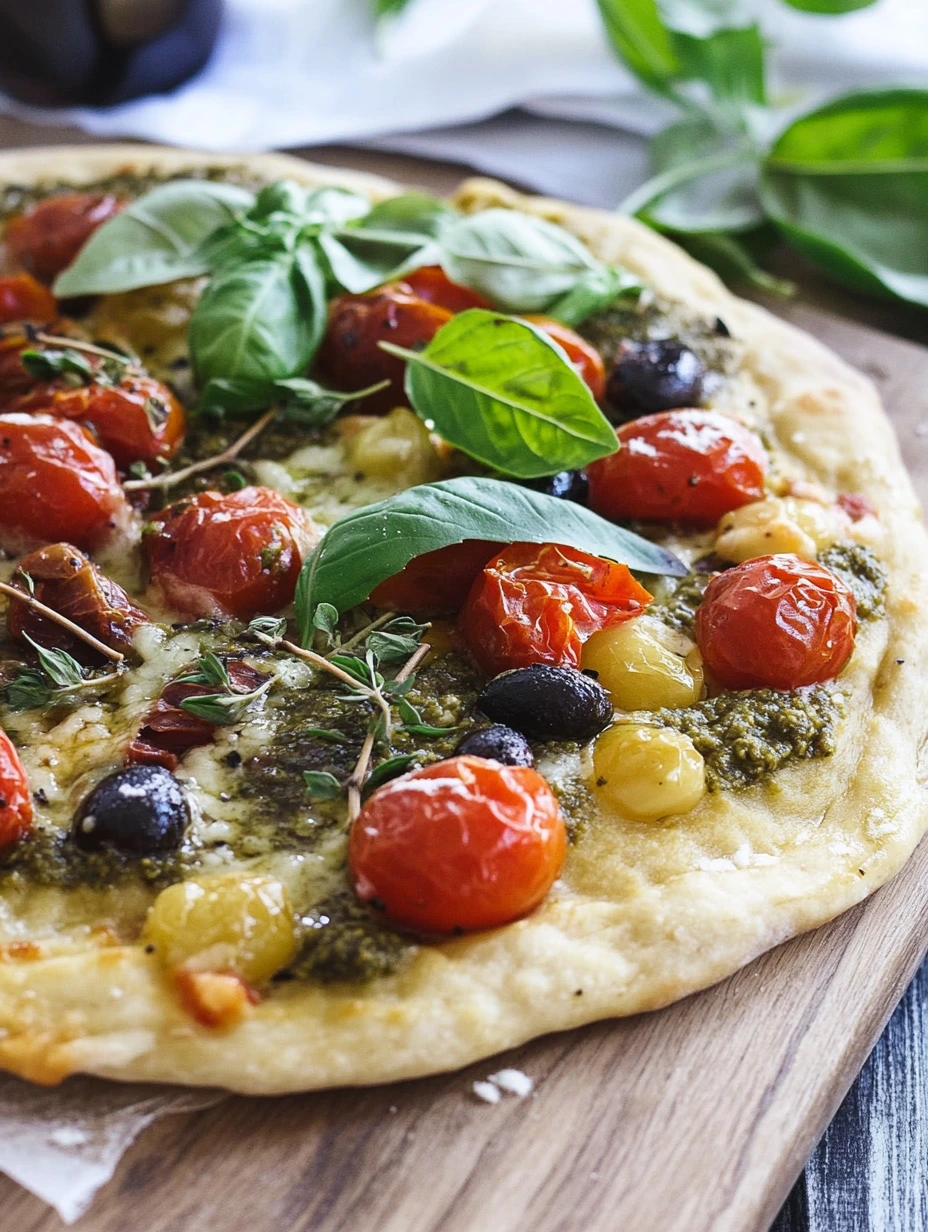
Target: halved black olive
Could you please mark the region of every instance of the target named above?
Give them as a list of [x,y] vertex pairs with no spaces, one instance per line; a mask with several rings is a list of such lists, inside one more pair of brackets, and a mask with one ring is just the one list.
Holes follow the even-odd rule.
[[679,341],[669,339],[624,344],[618,355],[614,368],[608,379],[606,393],[606,413],[613,423],[621,423],[644,415],[677,408],[699,406],[702,398],[706,367],[695,353]]
[[561,471],[554,475],[534,480],[524,481],[524,485],[542,493],[583,505],[587,505],[589,485],[585,471]]
[[458,743],[454,751],[454,755],[470,755],[494,760],[506,765],[530,767],[534,766],[534,757],[530,746],[524,735],[510,727],[498,724],[478,730],[467,735]]
[[530,738],[588,740],[610,725],[613,717],[613,706],[608,693],[596,680],[575,669],[544,664],[534,665],[505,672],[491,680],[478,697],[477,706],[492,721],[514,728]]
[[189,801],[179,782],[171,772],[160,766],[136,765],[119,770],[104,778],[84,799],[74,819],[73,833],[76,844],[86,851],[108,846],[130,855],[142,856],[176,849],[181,843],[190,818]]

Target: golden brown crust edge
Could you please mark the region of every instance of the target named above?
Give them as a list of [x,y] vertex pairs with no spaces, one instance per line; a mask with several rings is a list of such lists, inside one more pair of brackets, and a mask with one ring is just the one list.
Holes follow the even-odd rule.
[[[636,885],[624,897],[555,896],[535,916],[498,932],[467,938],[424,951],[408,969],[366,990],[283,986],[235,1029],[222,1035],[196,1026],[183,1014],[155,960],[136,947],[116,947],[30,962],[0,964],[0,1065],[37,1081],[55,1081],[76,1070],[117,1078],[218,1085],[252,1093],[275,1093],[323,1086],[379,1082],[457,1067],[540,1034],[601,1018],[655,1008],[715,982],[779,941],[828,921],[896,873],[928,825],[925,785],[928,642],[923,616],[928,598],[923,570],[928,544],[896,443],[871,384],[809,337],[728,293],[715,276],[660,237],[628,219],[518,195],[490,180],[462,184],[456,199],[465,210],[503,204],[540,213],[579,233],[602,258],[620,260],[662,294],[700,312],[721,314],[746,347],[751,380],[768,400],[778,440],[820,481],[840,490],[865,490],[880,510],[891,591],[886,628],[855,659],[847,680],[862,696],[872,676],[872,698],[852,711],[845,741],[826,775],[814,761],[784,779],[777,811],[795,830],[775,862],[720,868],[705,860],[678,876]],[[240,164],[264,174],[363,188],[377,198],[397,189],[387,182],[273,156],[226,160],[188,152],[120,146],[75,147],[0,156],[0,180],[24,182],[46,178],[88,183],[124,166],[174,171],[195,165]],[[771,808],[720,808],[708,832],[733,827],[758,837],[770,827]]]

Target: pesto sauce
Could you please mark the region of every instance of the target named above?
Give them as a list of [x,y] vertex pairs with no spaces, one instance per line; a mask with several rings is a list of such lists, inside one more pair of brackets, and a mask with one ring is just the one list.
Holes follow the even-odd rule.
[[302,950],[283,978],[309,978],[323,983],[352,982],[366,982],[395,972],[416,950],[416,945],[404,936],[386,927],[369,908],[359,903],[352,892],[347,888],[315,906],[302,920],[303,938]]
[[821,685],[789,692],[764,689],[726,693],[678,710],[663,709],[654,713],[653,720],[659,725],[674,728],[688,735],[706,762],[706,782],[709,790],[740,789],[755,785],[792,761],[831,756],[836,749],[836,729],[843,712],[840,702],[831,690]]
[[858,619],[863,622],[877,620],[885,615],[885,594],[887,586],[886,574],[876,557],[867,547],[851,542],[834,544],[820,555],[819,562],[842,578],[851,590],[856,600]]
[[682,578],[670,596],[651,605],[648,609],[648,613],[660,619],[663,623],[680,632],[692,636],[694,629],[695,615],[713,575],[709,573],[690,573]]
[[24,885],[75,889],[81,887],[103,889],[127,880],[139,880],[159,889],[184,879],[186,863],[180,853],[170,852],[138,858],[123,854],[109,848],[88,852],[77,847],[69,833],[35,828],[17,842],[9,845],[0,852],[0,888]]

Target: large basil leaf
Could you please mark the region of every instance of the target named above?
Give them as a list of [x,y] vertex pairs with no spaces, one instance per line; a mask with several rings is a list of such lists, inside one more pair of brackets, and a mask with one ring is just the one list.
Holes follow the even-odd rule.
[[201,393],[197,408],[199,412],[220,417],[246,414],[276,406],[280,409],[282,418],[309,428],[320,428],[331,422],[346,404],[365,398],[388,383],[356,391],[335,391],[327,389],[309,378],[295,377],[270,381],[256,378],[239,377],[211,379]]
[[195,376],[201,386],[214,379],[257,378],[271,380],[300,374],[311,360],[325,326],[325,302],[321,278],[310,255],[278,252],[233,264],[209,282],[191,318],[188,337]]
[[364,601],[379,583],[399,572],[410,560],[426,552],[471,539],[501,542],[556,543],[615,560],[643,573],[683,576],[688,568],[671,553],[578,505],[500,480],[478,477],[464,477],[418,486],[346,516],[331,527],[303,569],[297,593],[297,620],[304,645],[312,639],[312,615],[319,603],[331,603],[340,613]]
[[784,0],[793,8],[810,13],[830,15],[839,15],[862,9],[874,4],[877,0]]
[[668,29],[663,20],[656,0],[596,0],[609,37],[620,57],[637,77],[652,89],[665,94],[673,93],[673,83],[680,75],[680,66]]
[[451,222],[441,234],[441,263],[449,278],[483,294],[501,309],[510,312],[542,312],[571,291],[581,279],[602,266],[581,241],[562,228],[545,220],[511,210],[492,208]]
[[332,226],[341,226],[366,215],[370,208],[369,200],[357,192],[335,186],[326,186],[310,192],[307,196],[302,213],[304,221],[308,223],[321,223]]
[[55,294],[62,297],[125,291],[207,273],[211,267],[199,250],[208,237],[246,211],[254,202],[254,194],[234,185],[195,180],[181,180],[163,184],[137,199],[119,214],[102,225],[88,240],[71,266],[60,274],[54,285]]
[[413,408],[447,441],[489,467],[522,478],[533,478],[583,466],[618,449],[617,436],[561,348],[538,328],[526,322],[481,309],[471,309],[458,314],[445,324],[421,353],[382,343],[383,348],[407,361],[406,390]]
[[421,265],[433,263],[438,259],[438,249],[430,237],[421,237],[409,232],[370,232],[345,228],[335,232],[324,231],[319,234],[317,241],[329,267],[333,279],[338,286],[353,294],[362,294]]
[[761,181],[761,197],[770,218],[795,246],[843,283],[866,292],[886,292],[905,300],[928,306],[928,90],[900,89],[863,92],[845,96],[798,119],[779,136],[765,161]]
[[377,204],[357,224],[359,229],[364,231],[411,232],[423,237],[436,238],[448,222],[458,216],[457,211],[440,199],[421,192],[411,192],[389,198]]

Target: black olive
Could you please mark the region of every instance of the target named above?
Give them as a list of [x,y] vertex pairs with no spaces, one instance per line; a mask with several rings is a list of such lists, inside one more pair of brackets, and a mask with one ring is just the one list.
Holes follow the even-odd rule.
[[634,344],[626,343],[620,351],[614,368],[608,379],[606,394],[606,413],[613,423],[621,423],[644,415],[682,407],[698,407],[702,398],[705,368],[699,357],[682,343],[672,340],[658,340]]
[[468,734],[458,743],[454,751],[455,756],[465,754],[494,760],[507,765],[530,767],[534,766],[534,756],[526,738],[519,732],[508,726],[497,724]]
[[587,505],[589,484],[585,472],[579,471],[563,471],[551,476],[533,480],[524,481],[524,485],[542,493],[583,505]]
[[73,834],[76,844],[87,851],[109,846],[128,854],[141,856],[175,849],[180,845],[190,818],[189,803],[181,785],[171,772],[160,766],[136,765],[116,771],[102,780],[83,801],[74,820]]
[[543,664],[536,664],[502,673],[489,682],[477,700],[478,708],[491,720],[511,727],[531,738],[587,740],[604,730],[612,721],[613,706],[608,693],[596,680],[574,669]]

